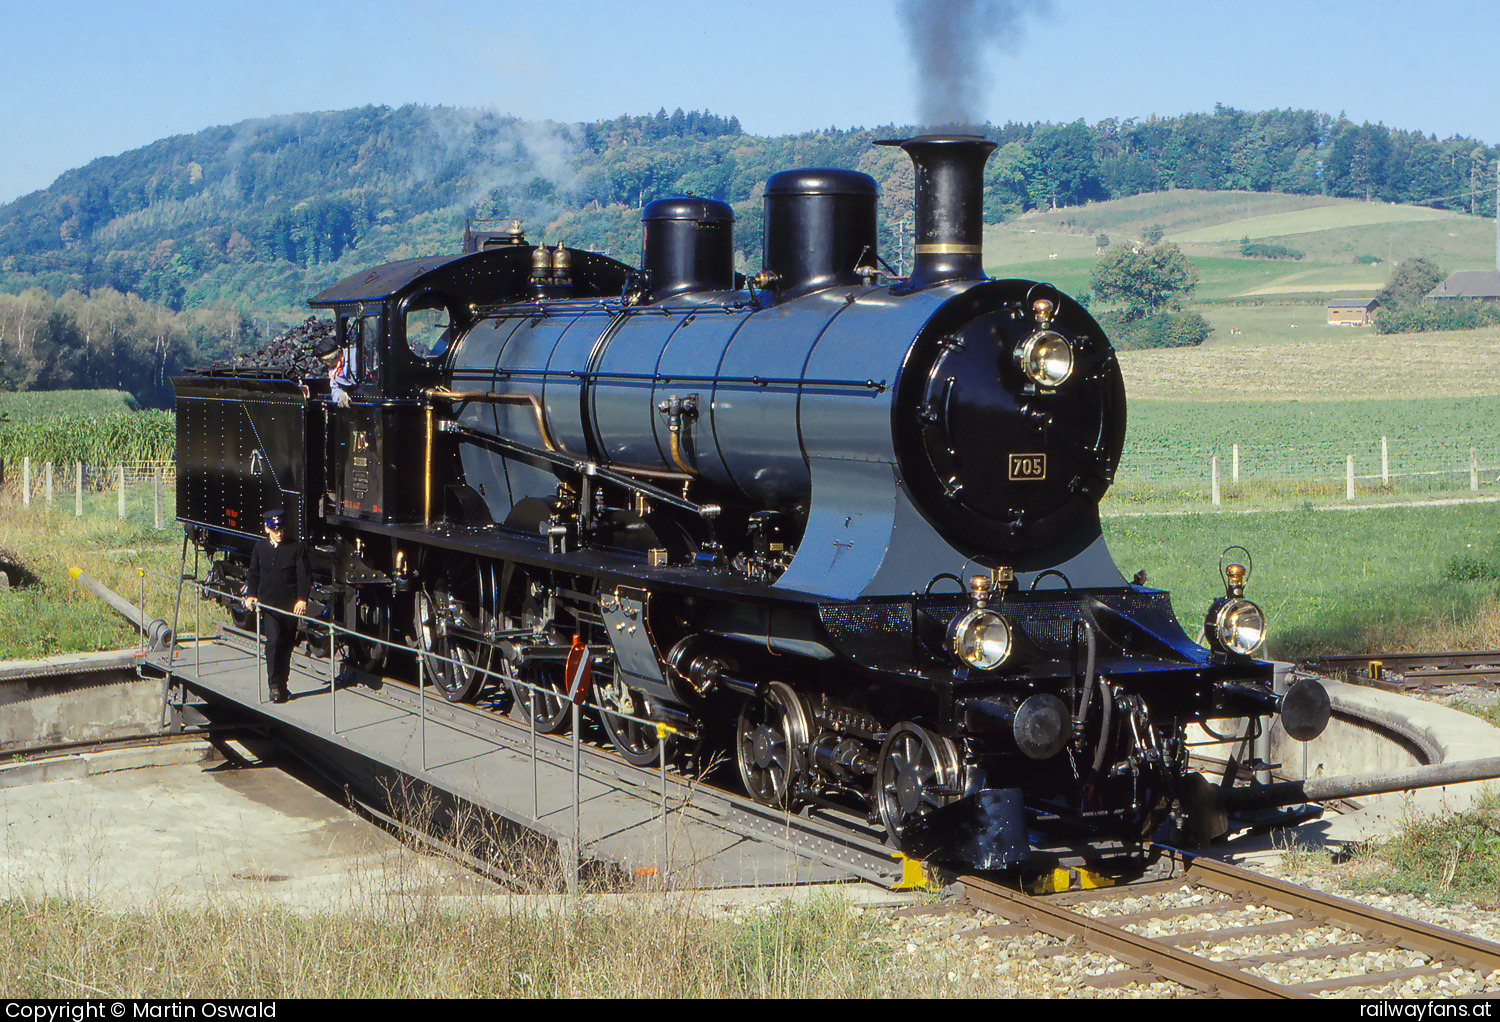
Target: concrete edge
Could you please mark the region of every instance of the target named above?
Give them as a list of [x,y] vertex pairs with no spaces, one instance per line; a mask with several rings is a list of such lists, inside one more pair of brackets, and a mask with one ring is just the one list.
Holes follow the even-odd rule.
[[1335,711],[1385,727],[1408,738],[1431,755],[1435,763],[1450,763],[1493,756],[1500,750],[1500,730],[1481,719],[1465,712],[1395,693],[1325,678],[1320,680],[1328,692]]
[[132,668],[141,661],[136,647],[131,649],[78,654],[74,653],[32,660],[7,661],[0,664],[0,683],[63,674],[73,674]]
[[123,770],[201,763],[211,758],[214,749],[207,741],[106,750],[34,760],[21,760],[0,765],[0,788],[18,787],[63,780],[75,780]]

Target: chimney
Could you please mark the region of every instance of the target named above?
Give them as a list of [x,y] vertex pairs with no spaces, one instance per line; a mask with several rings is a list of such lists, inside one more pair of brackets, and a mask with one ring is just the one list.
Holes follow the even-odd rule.
[[913,271],[904,289],[913,290],[948,280],[983,279],[982,254],[983,169],[996,144],[978,135],[927,135],[904,140],[882,140],[875,144],[902,147],[915,164],[915,257]]

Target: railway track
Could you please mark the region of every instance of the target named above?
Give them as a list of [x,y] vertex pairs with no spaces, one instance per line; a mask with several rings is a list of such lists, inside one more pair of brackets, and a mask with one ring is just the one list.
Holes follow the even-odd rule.
[[1308,662],[1311,668],[1329,676],[1346,678],[1357,683],[1399,692],[1447,693],[1460,688],[1476,688],[1493,692],[1500,689],[1500,650],[1486,651],[1455,651],[1413,654],[1402,653],[1326,656]]
[[1179,994],[1228,997],[1393,996],[1491,996],[1500,991],[1500,945],[1215,861],[1166,849],[1178,874],[1171,879],[1122,887],[1036,898],[973,877],[960,880],[961,899],[949,906],[908,911],[983,912],[1006,921],[961,930],[965,939],[992,941],[1021,937],[1035,930],[1051,940],[1028,951],[1037,960],[1059,955],[1108,956],[1085,966],[1082,982],[1100,993],[1129,985],[1156,987],[1156,996],[1172,996],[1157,985],[1175,985]]

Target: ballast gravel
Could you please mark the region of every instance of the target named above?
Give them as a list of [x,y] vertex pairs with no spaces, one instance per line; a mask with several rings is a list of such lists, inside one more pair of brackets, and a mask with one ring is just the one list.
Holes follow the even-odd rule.
[[[925,912],[891,914],[877,936],[887,949],[891,968],[885,978],[889,993],[921,989],[959,996],[1053,998],[1172,998],[1189,996],[1193,991],[1173,982],[1153,979],[1106,955],[1064,945],[1037,933],[993,937],[984,931],[1008,921],[978,910],[953,913]],[[1322,949],[1362,943],[1366,938],[1329,924],[1284,933],[1238,934],[1218,940],[1209,932],[1201,942],[1174,941],[1180,949],[1220,960],[1269,959],[1241,966],[1263,979],[1286,985],[1342,980],[1374,972],[1425,968],[1426,955],[1399,949],[1353,949],[1324,954]],[[1339,887],[1339,876],[1293,868],[1277,862],[1256,864],[1257,871],[1386,911],[1500,943],[1500,912],[1466,904],[1439,906],[1411,896],[1347,891]],[[1146,936],[1178,935],[1202,928],[1221,894],[1186,888],[1141,897],[1123,889],[1117,897],[1076,907],[1096,918],[1137,915],[1158,910],[1203,907],[1205,913],[1123,921],[1124,928]],[[1352,998],[1450,997],[1500,992],[1500,969],[1487,975],[1461,967],[1401,978],[1379,985],[1342,985],[1314,994],[1321,997]],[[1253,926],[1288,919],[1286,913],[1270,907],[1234,908],[1212,919],[1214,928]]]

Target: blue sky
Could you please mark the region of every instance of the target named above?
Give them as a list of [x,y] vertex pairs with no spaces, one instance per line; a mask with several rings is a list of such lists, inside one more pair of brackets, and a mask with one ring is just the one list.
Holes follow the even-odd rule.
[[[549,0],[362,0],[358,2],[166,0],[0,0],[7,46],[0,82],[0,203],[47,185],[67,169],[175,134],[272,114],[410,103],[490,108],[528,118],[581,121],[681,107],[737,116],[747,132],[768,134],[918,121],[918,73],[896,0]],[[994,122],[1123,119],[1211,110],[1217,102],[1243,109],[1308,108],[1397,127],[1500,143],[1500,5],[1490,0],[1364,0],[1245,0],[1018,0],[1022,12],[1003,37],[977,47],[984,59],[977,78],[978,117]]]

